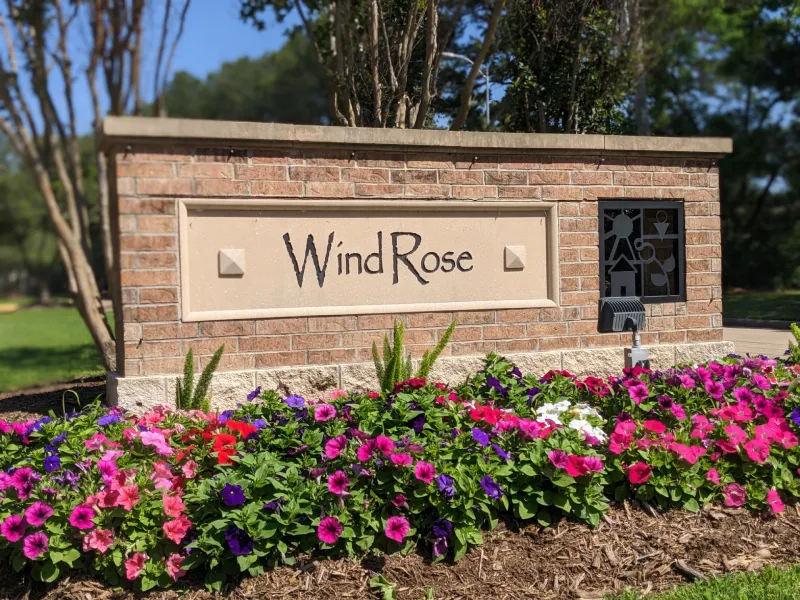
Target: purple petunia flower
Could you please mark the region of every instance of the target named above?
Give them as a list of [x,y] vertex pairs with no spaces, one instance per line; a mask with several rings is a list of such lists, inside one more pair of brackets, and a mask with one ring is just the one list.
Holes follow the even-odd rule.
[[438,538],[445,538],[449,537],[452,533],[453,529],[453,524],[448,519],[440,518],[433,522],[433,535]]
[[254,545],[253,539],[243,530],[235,526],[232,526],[225,531],[224,536],[231,553],[236,556],[247,555],[253,551]]
[[98,426],[109,426],[120,422],[120,417],[115,414],[112,413],[105,415],[98,420]]
[[240,506],[245,502],[246,498],[242,488],[240,486],[232,484],[225,484],[220,493],[223,503],[227,506]]
[[56,436],[51,440],[51,444],[55,446],[60,444],[64,442],[65,441],[67,437],[67,433],[63,433]]
[[500,485],[496,483],[494,479],[491,476],[487,475],[481,479],[480,484],[485,493],[492,499],[496,500],[502,497],[504,493]]
[[44,468],[45,472],[51,473],[60,469],[61,467],[61,458],[57,455],[52,455],[54,456],[49,456],[44,459]]
[[491,446],[493,450],[497,453],[499,457],[505,461],[508,461],[511,457],[511,455],[503,450],[498,444],[493,443]]
[[275,500],[264,504],[263,507],[264,510],[274,511],[279,514],[280,512],[280,507],[283,501],[283,498],[279,498]]
[[411,428],[419,435],[422,431],[426,422],[426,418],[424,414],[420,414],[412,420],[411,424]]
[[228,410],[221,413],[218,417],[218,421],[220,424],[224,424],[233,416],[234,412],[233,410]]
[[267,428],[267,422],[263,419],[258,419],[254,421],[253,422],[253,426],[260,430],[263,429]]
[[487,384],[489,388],[494,390],[503,395],[506,395],[508,391],[508,388],[501,385],[498,379],[490,375],[487,379]]
[[305,399],[303,397],[296,395],[290,395],[283,400],[288,406],[292,408],[299,409],[303,407],[305,403]]
[[790,418],[794,424],[800,427],[800,408],[796,408],[790,413]]
[[452,477],[446,474],[442,474],[434,478],[439,487],[439,491],[444,494],[446,498],[450,499],[454,497],[456,493],[456,490],[454,486],[454,481]]
[[252,402],[256,399],[261,395],[262,390],[261,386],[258,386],[257,388],[250,392],[247,396],[247,400],[248,402]]
[[472,439],[483,447],[487,447],[489,444],[489,436],[485,432],[478,428],[472,428]]

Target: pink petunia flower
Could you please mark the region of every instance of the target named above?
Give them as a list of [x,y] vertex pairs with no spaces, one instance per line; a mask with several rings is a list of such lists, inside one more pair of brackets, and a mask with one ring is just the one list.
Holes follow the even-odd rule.
[[407,499],[405,495],[401,494],[397,494],[392,500],[393,507],[402,508],[408,508]]
[[39,500],[25,510],[25,519],[32,527],[40,527],[53,515],[54,511],[52,507],[45,503],[40,501]]
[[318,538],[323,542],[330,545],[334,545],[343,532],[343,527],[340,521],[335,517],[326,517],[320,521],[317,532]]
[[744,448],[749,458],[756,463],[764,463],[769,456],[770,450],[770,445],[768,441],[764,439],[756,438],[744,444]]
[[410,528],[410,524],[406,518],[401,516],[392,516],[387,519],[385,530],[385,535],[389,538],[401,544],[407,535]]
[[137,579],[144,568],[147,559],[147,555],[141,552],[136,552],[127,559],[124,564],[126,571],[126,579],[133,581]]
[[95,514],[94,510],[90,507],[85,505],[77,505],[72,511],[69,518],[69,521],[72,526],[78,529],[92,529],[95,525],[92,519],[94,518]]
[[687,446],[677,442],[669,445],[669,449],[679,456],[683,460],[692,465],[696,464],[697,460],[701,457],[706,454],[706,449],[701,446]]
[[743,505],[746,500],[746,491],[739,483],[732,483],[722,490],[725,497],[724,505],[731,507],[738,507]]
[[106,552],[110,548],[114,541],[112,531],[107,529],[95,529],[83,537],[83,551],[96,550],[102,554]]
[[413,462],[413,458],[409,454],[403,453],[396,453],[391,456],[391,462],[398,466],[410,466]]
[[567,460],[566,473],[572,477],[580,477],[587,474],[588,470],[585,465],[584,457],[577,455],[569,455]]
[[720,485],[720,478],[717,469],[713,468],[706,473],[706,479],[716,485]]
[[747,441],[747,434],[742,428],[737,425],[732,425],[727,426],[724,428],[730,442],[735,445],[740,445]]
[[180,516],[163,524],[162,528],[167,538],[176,543],[180,543],[183,539],[191,527],[191,523],[185,515],[180,515]]
[[376,439],[376,446],[379,451],[386,456],[390,456],[395,447],[395,443],[392,439],[388,437],[383,435],[379,435]]
[[416,478],[426,484],[430,484],[433,480],[436,474],[436,470],[433,464],[423,461],[418,461],[415,466],[414,472]]
[[783,502],[779,494],[776,489],[771,489],[767,494],[767,501],[771,508],[774,514],[783,513],[785,507]]
[[119,497],[117,505],[128,511],[132,510],[133,506],[140,500],[139,489],[138,485],[132,485],[130,486],[126,486],[119,489]]
[[173,495],[168,495],[164,494],[163,497],[164,513],[168,516],[175,518],[182,514],[186,507],[184,503],[180,497]]
[[636,485],[641,485],[648,481],[652,473],[650,466],[641,461],[631,466],[628,471],[628,478],[631,484]]
[[176,582],[181,577],[186,574],[186,570],[180,568],[185,558],[183,555],[175,553],[170,555],[166,562],[166,568],[167,572],[172,579]]
[[665,433],[666,429],[666,425],[660,421],[656,420],[647,420],[642,423],[642,426],[649,431],[659,434]]
[[25,557],[31,560],[35,560],[47,552],[49,544],[49,537],[43,532],[35,532],[25,537],[23,544],[23,553]]
[[0,526],[0,532],[10,543],[15,543],[21,539],[25,532],[27,527],[27,523],[23,517],[18,515],[12,515],[7,517]]
[[332,419],[336,417],[336,410],[334,406],[330,404],[321,404],[315,408],[314,413],[314,417],[316,421],[321,422],[327,421]]
[[328,489],[335,495],[345,495],[347,492],[347,488],[350,482],[344,471],[338,470],[329,476],[327,484]]
[[181,468],[183,474],[186,479],[193,479],[196,475],[196,471],[199,464],[193,460],[188,460]]
[[325,448],[325,456],[329,459],[335,459],[346,449],[348,442],[346,435],[339,435],[327,441]]

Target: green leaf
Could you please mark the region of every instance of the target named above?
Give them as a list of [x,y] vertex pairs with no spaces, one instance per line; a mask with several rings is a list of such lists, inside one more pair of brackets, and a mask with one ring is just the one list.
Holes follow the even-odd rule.
[[51,561],[47,559],[38,570],[38,575],[40,580],[47,583],[51,583],[57,580],[60,574],[60,569]]
[[689,511],[694,513],[698,512],[700,508],[698,503],[695,498],[690,498],[685,501],[683,505],[685,509]]

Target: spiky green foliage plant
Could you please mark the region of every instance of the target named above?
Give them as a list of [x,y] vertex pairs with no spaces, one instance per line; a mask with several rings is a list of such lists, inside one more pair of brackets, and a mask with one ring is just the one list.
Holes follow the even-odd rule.
[[218,366],[224,351],[224,346],[220,346],[202,372],[195,388],[194,385],[194,357],[191,348],[187,353],[184,365],[184,376],[176,379],[176,408],[183,410],[202,410],[208,412],[210,408],[210,396],[209,391],[213,376]]
[[[404,344],[404,324],[400,321],[395,321],[393,331],[393,341],[390,342],[388,335],[384,335],[383,348],[383,357],[380,356],[377,345],[373,342],[372,353],[377,377],[382,391],[387,392],[391,391],[396,383],[412,378],[413,367],[410,355],[406,355]],[[456,326],[455,319],[448,327],[433,349],[425,351],[421,359],[419,367],[413,377],[427,378],[436,361],[448,343]]]

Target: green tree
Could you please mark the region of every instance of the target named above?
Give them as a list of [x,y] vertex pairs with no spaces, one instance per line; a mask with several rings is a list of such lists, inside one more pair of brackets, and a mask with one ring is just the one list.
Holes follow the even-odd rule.
[[610,0],[510,0],[499,43],[496,66],[492,69],[507,86],[506,92],[496,111],[502,129],[509,131],[583,133],[612,133],[621,131],[626,120],[624,102],[632,87],[630,24],[623,19],[622,6],[630,3]]
[[295,32],[278,51],[266,54],[257,59],[243,58],[222,65],[220,69],[201,80],[185,72],[177,72],[165,91],[165,103],[169,116],[177,117],[295,123],[300,124],[324,124],[330,122],[323,72],[316,61],[306,37]]
[[800,225],[800,134],[798,105],[800,94],[800,5],[794,0],[741,0],[721,2],[709,0],[672,0],[660,9],[650,25],[650,62],[647,79],[649,110],[654,134],[731,136],[734,141],[734,153],[720,164],[724,284],[729,287],[763,288],[800,286]]
[[260,28],[265,26],[263,13],[270,10],[280,22],[290,14],[296,14],[301,22],[300,30],[310,42],[314,55],[324,74],[329,110],[333,123],[350,126],[417,128],[432,126],[432,109],[439,94],[438,75],[444,52],[453,48],[468,26],[482,40],[473,56],[475,65],[464,79],[459,95],[461,107],[453,119],[450,128],[461,129],[464,125],[480,66],[489,53],[507,0],[349,0],[240,0],[240,13],[243,19]]

